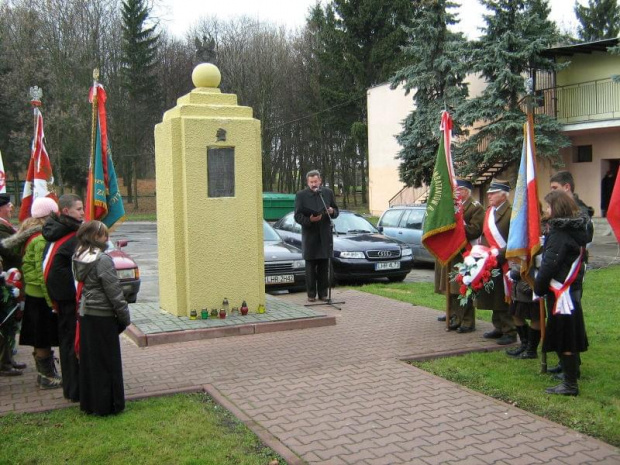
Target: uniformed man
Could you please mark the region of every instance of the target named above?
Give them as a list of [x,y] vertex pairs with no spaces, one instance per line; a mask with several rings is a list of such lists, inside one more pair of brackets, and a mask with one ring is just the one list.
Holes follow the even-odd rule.
[[[13,351],[16,332],[18,328],[18,324],[12,316],[4,324],[0,329],[0,376],[17,376],[21,374],[26,365],[15,360],[13,356]],[[15,234],[16,230],[13,226],[10,221],[13,215],[14,207],[8,194],[2,193],[0,196],[0,240],[7,238]],[[17,249],[8,249],[0,246],[0,271],[7,271],[12,268],[21,269],[22,262],[21,255]],[[0,321],[4,320],[4,315]]]
[[[470,181],[462,179],[457,179],[457,193],[463,205],[463,218],[465,225],[465,235],[471,246],[478,242],[482,233],[482,229],[485,215],[482,205],[471,197],[473,186]],[[455,282],[450,282],[449,312],[451,316],[451,320],[448,329],[455,330],[459,333],[467,333],[475,330],[475,310],[472,299],[468,300],[467,305],[463,306],[460,303],[458,298],[459,292],[459,285]],[[435,292],[445,294],[446,284],[446,273],[445,268],[436,263],[435,270]],[[463,261],[463,249],[457,256],[452,259],[448,265],[448,271],[454,270],[454,265]],[[439,321],[446,321],[444,318]]]
[[510,186],[507,181],[493,179],[487,191],[488,206],[485,216],[481,241],[482,245],[499,250],[497,258],[501,273],[497,277],[493,278],[494,286],[491,292],[482,291],[478,293],[476,304],[479,309],[492,310],[492,322],[494,327],[492,331],[484,333],[483,338],[496,339],[497,344],[504,345],[516,342],[516,329],[510,315],[508,301],[509,295],[505,292],[509,285],[507,274],[508,266],[505,256],[512,210],[509,200]]

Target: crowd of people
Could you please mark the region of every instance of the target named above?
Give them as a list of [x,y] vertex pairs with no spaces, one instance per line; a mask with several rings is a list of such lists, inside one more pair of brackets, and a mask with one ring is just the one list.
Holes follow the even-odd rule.
[[[40,389],[62,388],[64,397],[72,402],[79,402],[81,410],[87,413],[102,416],[121,412],[125,405],[119,335],[130,323],[129,311],[111,257],[105,253],[109,236],[107,227],[99,221],[84,221],[84,206],[79,196],[72,194],[61,195],[57,203],[51,196],[34,199],[29,216],[16,230],[11,222],[13,206],[8,195],[0,193],[0,259],[3,272],[19,271],[23,279],[19,282],[11,282],[10,291],[19,303],[12,307],[7,299],[0,305],[4,314],[0,331],[1,376],[23,376],[26,364],[17,362],[14,357],[19,330],[19,346],[32,347],[36,373],[36,386]],[[61,372],[57,369],[54,347],[58,348]],[[0,282],[3,288],[8,286],[8,282]]]
[[[548,371],[560,380],[560,384],[546,390],[548,394],[578,395],[577,379],[580,375],[580,353],[587,350],[588,344],[581,304],[583,278],[588,257],[587,248],[593,239],[592,208],[585,205],[574,192],[575,187],[572,175],[566,171],[560,171],[550,178],[550,191],[544,198],[545,205],[542,220],[543,246],[537,258],[538,266],[530,268],[528,279],[523,279],[518,262],[506,257],[512,207],[509,200],[510,186],[507,181],[493,179],[486,193],[489,205],[484,214],[481,205],[470,199],[472,186],[467,180],[457,180],[458,191],[464,206],[464,218],[467,240],[497,250],[497,260],[501,272],[494,276],[492,290],[479,292],[475,298],[469,297],[464,306],[458,298],[459,288],[453,285],[449,287],[447,308],[450,319],[447,323],[448,330],[464,333],[474,331],[475,308],[492,310],[493,330],[484,333],[483,338],[494,339],[498,345],[515,344],[519,337],[520,345],[505,351],[508,356],[521,359],[536,359],[541,338],[540,297],[546,300],[546,328],[542,351],[557,353],[560,363]],[[446,269],[436,265],[435,288],[438,293],[446,294]],[[450,269],[463,260],[463,251],[445,266]],[[439,320],[447,321],[443,315]]]

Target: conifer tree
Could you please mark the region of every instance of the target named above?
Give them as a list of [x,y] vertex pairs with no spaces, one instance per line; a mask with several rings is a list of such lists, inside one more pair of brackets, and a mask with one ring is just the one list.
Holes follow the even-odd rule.
[[[526,116],[522,107],[525,92],[523,79],[536,70],[553,71],[557,68],[552,58],[543,56],[542,52],[554,44],[558,35],[555,24],[548,19],[549,7],[546,0],[480,0],[490,12],[484,16],[485,24],[481,38],[473,43],[471,54],[474,72],[479,73],[486,82],[486,87],[480,96],[466,101],[460,112],[462,124],[475,127],[476,131],[455,152],[455,158],[468,166],[467,172],[475,173],[497,162],[514,162],[520,159],[523,137],[523,126]],[[569,145],[568,139],[560,132],[561,126],[554,117],[538,113],[535,117],[535,128],[537,155],[552,162],[559,162],[558,150],[562,147]]]
[[411,64],[397,71],[391,81],[392,87],[402,84],[407,93],[412,92],[415,108],[408,116],[403,124],[403,131],[396,137],[403,149],[399,152],[400,164],[400,178],[406,185],[418,187],[423,183],[430,183],[439,143],[440,135],[439,125],[442,110],[446,109],[451,112],[455,124],[454,129],[455,134],[461,133],[458,116],[454,114],[454,109],[461,107],[468,92],[463,80],[467,71],[463,58],[466,54],[467,43],[462,34],[449,31],[448,26],[457,23],[456,16],[448,11],[456,5],[448,0],[425,0],[417,7],[411,27],[404,28],[409,37],[408,43],[404,50],[405,55]]
[[327,105],[340,105],[349,100],[350,104],[341,107],[338,112],[338,117],[346,143],[343,150],[348,151],[353,163],[360,167],[362,194],[362,202],[366,201],[366,185],[367,153],[364,146],[353,141],[361,126],[357,123],[366,124],[366,93],[368,88],[388,80],[396,70],[404,65],[404,57],[401,48],[406,42],[406,35],[403,26],[409,26],[414,9],[412,0],[332,0],[326,5],[322,37],[326,40],[322,60],[322,71],[328,74],[321,91]]
[[585,42],[595,41],[605,39],[616,38],[620,33],[620,6],[617,0],[589,0],[587,7],[575,2],[574,11],[579,22],[578,31],[579,39]]
[[150,10],[145,0],[124,0],[121,7],[122,23],[122,66],[121,75],[126,99],[122,114],[124,136],[119,135],[124,142],[122,151],[118,152],[122,158],[121,162],[123,179],[128,189],[129,201],[132,202],[132,180],[137,174],[134,169],[151,154],[153,149],[153,128],[160,105],[155,66],[156,62],[158,38],[155,25],[149,25]]

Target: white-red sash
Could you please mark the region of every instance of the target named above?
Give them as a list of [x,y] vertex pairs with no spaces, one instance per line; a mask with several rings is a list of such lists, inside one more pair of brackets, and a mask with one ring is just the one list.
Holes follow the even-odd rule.
[[564,315],[570,315],[574,309],[574,305],[570,295],[570,287],[577,277],[578,274],[581,267],[584,249],[580,247],[580,254],[576,260],[572,264],[564,283],[561,283],[554,279],[551,280],[549,288],[555,294],[555,303],[552,311],[553,315],[559,314]]
[[[47,284],[49,272],[54,259],[57,252],[62,245],[77,234],[73,232],[68,234],[57,241],[50,243],[45,251],[42,264],[44,281]],[[56,309],[56,303],[52,301],[54,309]]]
[[[495,208],[491,207],[486,210],[484,225],[483,226],[483,234],[487,242],[491,248],[501,249],[505,248],[507,244],[506,241],[502,236],[497,227],[495,220]],[[506,260],[502,266],[502,274],[504,287],[505,301],[510,302],[511,291],[512,283],[508,277],[509,273],[509,266]]]

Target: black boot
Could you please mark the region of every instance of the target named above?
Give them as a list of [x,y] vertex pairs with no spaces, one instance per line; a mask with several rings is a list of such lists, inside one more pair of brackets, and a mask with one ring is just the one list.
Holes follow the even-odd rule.
[[53,358],[53,352],[47,357],[41,358],[35,357],[35,361],[38,374],[37,377],[37,384],[40,389],[54,389],[62,387],[62,379],[56,369],[54,357]]
[[521,359],[537,359],[537,350],[541,337],[541,331],[533,329],[530,326],[529,331],[528,340],[528,344],[526,349],[520,356]]
[[557,353],[559,360],[557,365],[547,370],[547,373],[552,374],[556,374],[561,373],[563,372],[561,354],[559,353]]
[[578,388],[577,379],[578,360],[577,355],[574,354],[570,355],[561,355],[562,365],[564,372],[564,379],[559,385],[545,390],[547,394],[556,394],[570,396],[577,396],[579,392]]
[[[580,379],[581,375],[580,367],[581,365],[581,358],[579,353],[576,355],[577,359],[577,364],[576,375],[577,379]],[[554,375],[553,378],[562,381],[564,380],[564,374],[565,373],[561,372],[559,373]]]
[[513,357],[517,357],[524,352],[525,352],[528,344],[528,332],[529,326],[526,324],[522,326],[516,326],[516,330],[520,340],[521,344],[520,346],[512,349],[506,350],[506,355]]

